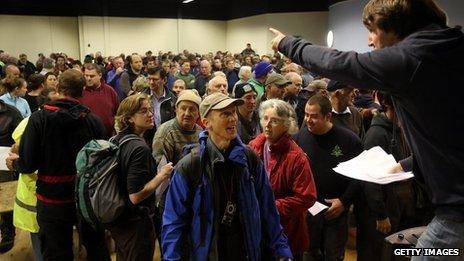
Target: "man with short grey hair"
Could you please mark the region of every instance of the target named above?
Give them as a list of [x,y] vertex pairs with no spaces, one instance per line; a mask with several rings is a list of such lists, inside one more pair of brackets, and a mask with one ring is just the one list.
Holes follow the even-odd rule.
[[208,83],[211,79],[212,78],[211,69],[211,65],[209,61],[207,60],[202,60],[200,63],[200,72],[197,76],[195,80],[194,87],[198,92],[201,97],[205,94]]
[[43,61],[43,68],[40,74],[44,75],[48,73],[49,72],[54,72],[55,63],[53,59],[49,58],[44,58]]
[[208,84],[207,88],[206,95],[211,95],[211,94],[219,92],[224,94],[227,95],[227,92],[228,86],[226,77],[219,75],[220,76],[216,76],[209,81]]
[[20,69],[24,74],[25,79],[29,79],[28,78],[31,74],[35,73],[36,69],[35,65],[29,61],[28,62],[27,55],[23,53],[19,55],[18,67],[20,68]]

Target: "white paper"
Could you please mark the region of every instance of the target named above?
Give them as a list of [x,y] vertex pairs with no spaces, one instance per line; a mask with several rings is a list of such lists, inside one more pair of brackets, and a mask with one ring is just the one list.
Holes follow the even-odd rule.
[[0,170],[3,170],[8,171],[8,169],[6,165],[6,159],[9,155],[10,150],[11,152],[11,147],[8,147],[0,146]]
[[338,173],[351,178],[375,183],[380,184],[385,184],[408,179],[409,179],[415,176],[410,172],[388,173],[397,163],[392,155],[386,153],[381,147],[377,146],[365,151],[364,151],[356,157],[348,161],[340,163],[334,170]]
[[325,205],[317,201],[316,201],[313,206],[308,209],[308,210],[312,216],[315,216],[322,211],[326,209],[328,209],[329,208]]
[[[156,203],[157,207],[165,191],[168,187],[170,183],[170,178],[169,178],[165,180],[157,187],[155,193]],[[163,154],[162,158],[161,158],[157,168],[157,172],[159,173],[162,167],[168,163],[166,158]]]

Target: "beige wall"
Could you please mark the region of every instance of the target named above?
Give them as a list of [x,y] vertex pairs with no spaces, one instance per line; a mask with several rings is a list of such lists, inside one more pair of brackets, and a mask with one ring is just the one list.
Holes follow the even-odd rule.
[[324,44],[326,35],[328,30],[328,12],[302,12],[300,13],[284,13],[266,14],[243,18],[236,19],[227,21],[226,48],[233,53],[239,52],[245,48],[246,43],[251,43],[253,49],[259,54],[272,53],[270,46],[270,42],[274,35],[268,31],[269,26],[280,30],[286,34],[293,35],[299,35],[315,44]]
[[194,52],[204,53],[210,51],[222,50],[225,49],[225,43],[226,21],[221,21],[177,19],[135,18],[109,17],[92,17],[84,16],[79,18],[79,27],[81,38],[81,45],[82,55],[98,51],[102,51],[104,55],[116,55],[122,53],[128,54],[133,52],[144,53],[149,50],[156,53],[161,50],[178,52],[184,49]]
[[102,17],[94,17],[90,16],[72,17],[20,16],[0,15],[0,31],[3,35],[0,48],[16,56],[23,51],[30,56],[33,62],[39,51],[47,55],[51,52],[64,52],[73,57],[79,57],[83,58],[86,54],[100,51],[105,55],[117,55],[121,53],[129,54],[133,52],[144,53],[149,49],[156,53],[160,50],[179,52],[186,49],[192,52],[205,53],[220,50],[228,50],[234,52],[239,52],[244,49],[246,43],[251,43],[254,50],[261,54],[271,53],[269,42],[273,36],[267,29],[271,26],[277,28],[288,34],[299,35],[311,40],[316,44],[323,44],[328,26],[328,12],[312,12],[304,13],[266,14],[226,21],[177,19]]
[[218,50],[226,50],[226,22],[224,21],[191,20],[185,19],[181,19],[179,25],[179,51],[186,49],[192,52],[197,52],[202,54],[210,52],[214,52]]
[[47,55],[52,52],[64,52],[73,57],[79,57],[79,37],[78,26],[76,17],[57,17],[35,16],[0,15],[0,31],[2,36],[0,42],[0,49],[4,50],[12,55],[17,57],[21,53],[26,53],[31,61],[35,62],[37,58],[37,53],[43,53]]

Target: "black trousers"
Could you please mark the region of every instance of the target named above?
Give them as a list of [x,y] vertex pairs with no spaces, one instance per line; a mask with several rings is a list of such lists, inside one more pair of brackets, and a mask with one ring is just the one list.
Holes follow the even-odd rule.
[[[12,241],[14,240],[15,234],[15,228],[13,224],[13,211],[8,211],[10,212],[1,213],[0,216],[0,228],[2,239],[3,242]],[[18,177],[15,172],[11,171],[0,171],[0,182],[5,182],[17,180]]]
[[[37,220],[40,228],[39,235],[41,243],[41,250],[44,260],[51,261],[60,260],[73,260],[73,250],[72,246],[73,240],[73,226],[77,223],[76,212],[74,203],[56,205],[48,204],[38,201],[37,204]],[[87,260],[98,260],[109,261],[110,257],[105,241],[104,230],[95,230],[88,224],[83,221],[79,222],[80,236],[87,253]]]
[[385,201],[385,205],[391,225],[391,230],[388,234],[384,234],[376,230],[376,223],[377,219],[375,213],[371,211],[367,205],[360,205],[357,220],[357,238],[356,242],[357,248],[357,260],[362,261],[370,261],[381,260],[382,254],[386,249],[385,246],[385,237],[402,230],[409,228],[414,227],[415,203],[413,196],[412,185],[410,181],[404,181],[402,182],[397,182],[386,185],[383,188],[386,196]]
[[136,217],[122,221],[113,227],[110,228],[111,235],[115,242],[117,251],[117,261],[149,261],[153,260],[155,245],[155,233],[153,221],[153,218],[147,214],[140,217]]

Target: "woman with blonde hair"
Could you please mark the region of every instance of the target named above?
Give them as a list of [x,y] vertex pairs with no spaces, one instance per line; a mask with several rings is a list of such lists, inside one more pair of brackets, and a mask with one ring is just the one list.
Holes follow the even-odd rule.
[[151,108],[149,99],[146,94],[138,93],[124,99],[119,106],[115,119],[115,127],[117,134],[114,138],[115,143],[119,143],[124,139],[128,140],[122,144],[121,142],[119,159],[120,165],[120,188],[127,197],[129,207],[125,214],[120,218],[115,226],[109,229],[115,241],[117,248],[117,260],[152,260],[155,243],[155,232],[153,224],[153,215],[155,208],[155,190],[163,181],[170,177],[173,168],[171,162],[161,167],[157,174],[157,164],[153,157],[150,149],[143,139],[143,135],[146,130],[153,128],[153,109]]

